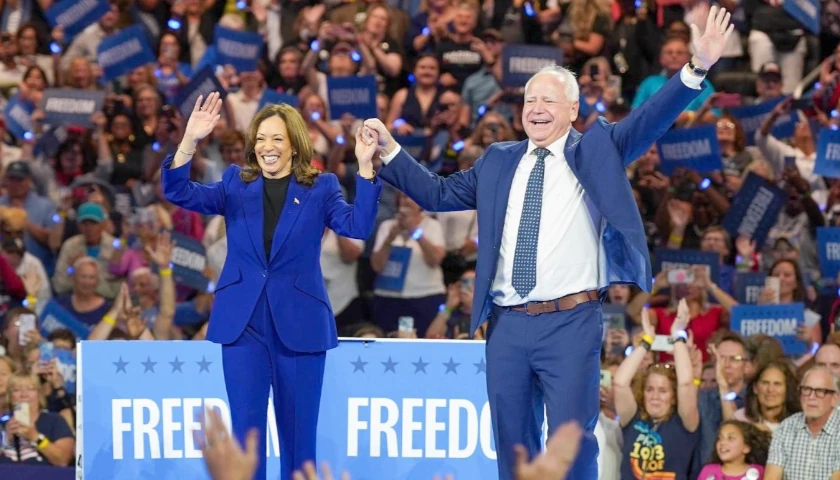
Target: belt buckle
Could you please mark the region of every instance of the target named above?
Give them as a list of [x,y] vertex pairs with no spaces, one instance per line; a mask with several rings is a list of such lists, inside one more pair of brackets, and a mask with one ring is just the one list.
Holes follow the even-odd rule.
[[540,309],[541,302],[528,302],[525,307],[525,311],[526,315],[531,316],[537,316],[543,313],[542,311],[537,311],[534,313],[532,313],[531,308],[533,305],[534,309]]

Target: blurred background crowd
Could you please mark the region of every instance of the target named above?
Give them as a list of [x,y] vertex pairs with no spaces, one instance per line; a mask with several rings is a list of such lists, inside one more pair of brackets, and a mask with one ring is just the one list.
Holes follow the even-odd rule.
[[[337,174],[350,202],[354,195],[354,133],[362,118],[330,115],[327,77],[376,76],[378,117],[398,135],[424,139],[417,159],[442,176],[471,167],[492,142],[523,139],[521,90],[501,87],[503,47],[529,43],[558,47],[581,84],[580,115],[573,126],[582,132],[600,116],[620,122],[692,58],[690,22],[702,27],[712,4],[731,10],[736,29],[700,95],[682,114],[674,128],[715,125],[723,169],[707,175],[681,168],[665,176],[655,145],[627,169],[651,249],[699,250],[720,255],[717,279],[696,268],[691,283],[676,285],[666,270],[657,275],[651,295],[629,286],[612,286],[607,301],[624,316],[606,327],[603,351],[601,441],[602,478],[637,478],[663,469],[691,479],[705,466],[729,471],[776,462],[792,472],[812,448],[785,419],[825,418],[824,432],[834,436],[834,451],[826,450],[823,479],[840,470],[838,395],[840,344],[837,279],[822,276],[815,239],[818,227],[840,226],[840,182],[814,173],[819,130],[840,125],[840,0],[821,0],[821,34],[814,35],[774,0],[349,0],[135,0],[112,0],[108,11],[72,39],[46,21],[53,0],[0,0],[0,108],[13,101],[31,105],[32,131],[15,136],[0,115],[0,421],[4,431],[0,460],[65,466],[73,463],[75,418],[73,351],[80,337],[102,340],[204,339],[216,283],[227,252],[224,221],[177,208],[162,197],[159,168],[164,157],[176,150],[185,123],[175,102],[195,71],[209,64],[226,93],[224,114],[215,131],[199,145],[190,167],[194,181],[215,183],[229,165],[241,165],[246,155],[246,129],[267,90],[294,96],[306,121],[319,169]],[[341,336],[468,339],[478,235],[475,211],[430,214],[386,183],[382,194],[375,233],[365,242],[324,232],[321,265]],[[787,357],[777,339],[764,335],[742,336],[728,328],[739,273],[761,272],[779,281],[759,294],[756,303],[805,303],[807,319],[797,335],[809,353]],[[750,173],[779,186],[786,194],[783,208],[763,245],[731,234],[719,224]],[[103,39],[135,24],[143,28],[157,60],[106,82],[96,52]],[[632,354],[643,341],[643,306],[650,305],[650,333],[669,334],[682,298],[688,302],[692,379],[665,353]],[[58,87],[105,92],[105,103],[86,125],[47,125],[41,104],[46,90]],[[256,71],[214,64],[214,26],[262,34],[266,43]],[[180,280],[169,267],[178,237],[203,246],[205,289]],[[409,250],[405,280],[398,290],[376,282],[396,246]],[[742,125],[729,108],[776,102],[761,124]],[[772,126],[784,115],[794,115],[796,125],[790,138],[776,138]],[[632,420],[619,418],[628,388],[634,386],[638,412]],[[17,404],[31,405],[30,426],[23,425],[10,414]],[[697,380],[701,390],[696,399],[677,395],[681,384]],[[800,375],[814,364],[828,368],[833,376]],[[640,435],[637,422],[663,426]],[[486,324],[474,336],[483,339]]]

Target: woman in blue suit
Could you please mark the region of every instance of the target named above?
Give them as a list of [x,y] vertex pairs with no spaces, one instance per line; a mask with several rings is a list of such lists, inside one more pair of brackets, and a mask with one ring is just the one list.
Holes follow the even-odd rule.
[[[175,205],[207,215],[223,215],[226,223],[228,250],[225,264],[218,281],[206,339],[222,344],[223,368],[235,435],[244,443],[246,431],[256,428],[261,452],[265,452],[268,394],[272,385],[281,449],[281,478],[286,479],[307,460],[315,460],[317,424],[326,351],[337,346],[336,328],[320,266],[320,242],[326,227],[343,236],[365,239],[372,233],[381,186],[373,171],[371,158],[376,150],[376,139],[357,137],[356,153],[359,163],[355,206],[345,203],[335,174],[321,174],[309,164],[314,153],[304,121],[298,111],[285,104],[265,106],[253,119],[248,129],[245,166],[229,166],[219,183],[204,185],[189,181],[190,161],[198,142],[214,129],[223,103],[218,93],[213,92],[204,101],[199,97],[185,129],[184,137],[176,153],[166,158],[162,167],[162,187],[166,198]],[[256,479],[265,479],[265,456],[261,454]]]

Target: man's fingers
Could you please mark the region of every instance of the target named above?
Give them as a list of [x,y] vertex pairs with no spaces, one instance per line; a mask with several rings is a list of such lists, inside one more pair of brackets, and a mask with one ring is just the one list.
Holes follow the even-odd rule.
[[528,463],[529,458],[528,452],[523,445],[514,445],[515,463],[515,468],[519,468],[524,465]]
[[[716,19],[717,10],[717,6],[712,6],[710,10],[707,18],[706,31],[710,31],[710,29],[714,28]],[[696,30],[696,26],[692,25],[692,34]],[[695,38],[700,38],[698,37],[692,37]]]
[[251,457],[256,460],[257,451],[258,445],[259,433],[258,429],[254,428],[254,429],[249,430],[246,436],[245,448],[245,452],[246,456]]

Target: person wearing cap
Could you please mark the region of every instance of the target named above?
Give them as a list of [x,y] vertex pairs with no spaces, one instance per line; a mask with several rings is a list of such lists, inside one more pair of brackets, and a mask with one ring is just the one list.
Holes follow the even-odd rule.
[[95,259],[99,265],[100,277],[96,292],[107,299],[114,299],[120,290],[120,279],[116,278],[109,274],[109,261],[114,253],[114,249],[122,247],[115,240],[113,236],[103,229],[106,218],[105,211],[101,205],[91,202],[81,204],[77,211],[77,222],[80,233],[66,240],[60,249],[53,279],[53,287],[58,295],[69,293],[73,287],[71,267],[76,260],[83,257],[90,257]]
[[776,99],[782,95],[782,77],[780,68],[774,61],[763,64],[757,75],[755,85],[757,96],[754,103],[759,104],[769,100]]
[[51,231],[55,228],[55,216],[57,212],[56,206],[48,199],[37,194],[33,187],[33,177],[30,165],[27,161],[18,161],[7,164],[2,182],[6,192],[0,199],[0,206],[14,206],[22,208],[26,211],[28,220],[24,234],[24,242],[27,251],[39,259],[43,264],[48,274],[52,273],[55,260],[48,243]]

